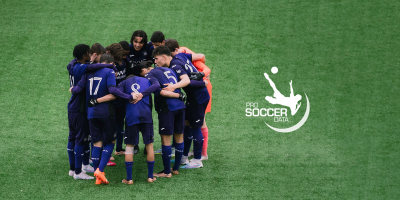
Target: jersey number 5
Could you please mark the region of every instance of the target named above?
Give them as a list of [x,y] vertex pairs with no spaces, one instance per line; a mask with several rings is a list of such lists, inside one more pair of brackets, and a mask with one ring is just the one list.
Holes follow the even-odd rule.
[[90,83],[90,95],[92,95],[93,83],[93,82],[98,80],[99,81],[93,94],[93,95],[97,95],[98,90],[100,83],[102,79],[101,77],[93,77],[89,79]]
[[171,81],[170,84],[175,84],[177,83],[177,80],[173,75],[169,76],[168,74],[172,72],[169,71],[165,71],[164,73],[168,80],[170,80],[170,78],[174,80],[176,82],[174,83]]

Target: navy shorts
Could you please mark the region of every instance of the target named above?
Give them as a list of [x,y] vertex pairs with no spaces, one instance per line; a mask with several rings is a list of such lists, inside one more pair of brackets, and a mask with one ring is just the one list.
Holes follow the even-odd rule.
[[170,111],[164,114],[158,114],[159,124],[159,134],[162,135],[173,135],[173,133],[176,133],[181,134],[184,132],[185,122],[185,114],[184,109],[180,109],[175,111]]
[[187,102],[185,106],[186,106],[185,113],[185,120],[188,120],[191,128],[200,128],[203,124],[204,123],[205,111],[207,107],[209,100],[207,100],[207,101],[201,104],[199,104],[196,102]]
[[82,145],[85,143],[90,141],[89,126],[89,124],[86,113],[68,113],[69,133],[68,142],[73,142],[74,141],[76,145]]
[[104,145],[110,143],[116,139],[116,130],[115,119],[111,118],[91,118],[93,119],[89,119],[89,123],[91,139],[93,143],[100,142],[98,141],[103,141]]
[[153,124],[151,123],[141,123],[139,124],[135,124],[131,126],[126,126],[125,134],[124,139],[125,144],[134,145],[138,145],[139,143],[139,130],[142,134],[144,144],[149,144],[153,143],[154,139],[154,135]]

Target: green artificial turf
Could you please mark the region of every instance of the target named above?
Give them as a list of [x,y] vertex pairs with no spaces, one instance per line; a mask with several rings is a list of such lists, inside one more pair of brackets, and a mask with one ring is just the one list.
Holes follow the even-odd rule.
[[[22,1],[1,1],[0,13],[0,78],[0,199],[7,199],[218,199],[399,199],[399,113],[399,30],[400,2],[391,0],[381,1],[339,0],[317,1],[242,1],[236,0],[166,1],[75,1]],[[180,44],[206,56],[213,86],[212,112],[205,117],[209,128],[209,158],[202,169],[184,170],[170,179],[162,178],[151,184],[146,183],[147,171],[142,143],[140,154],[134,157],[133,175],[134,185],[128,186],[120,183],[125,176],[124,157],[116,157],[117,166],[105,168],[110,185],[95,186],[94,181],[75,180],[67,175],[68,170],[67,141],[68,134],[67,117],[67,104],[70,97],[67,65],[72,58],[74,45],[81,43],[91,45],[97,42],[106,46],[122,40],[130,40],[132,32],[139,29],[146,31],[149,39],[154,31],[160,30],[169,38],[177,39]],[[281,93],[289,97],[289,81],[293,81],[294,92],[303,96],[298,114],[289,117],[289,122],[274,123],[270,117],[247,117],[245,111],[247,102],[257,102],[260,108],[281,108],[282,106],[269,104],[264,98],[274,93],[264,75],[267,71]],[[264,121],[282,129],[296,124],[305,113],[306,103],[304,92],[309,97],[311,111],[308,120],[300,129],[290,133],[279,133],[268,128]],[[155,172],[162,170],[161,155],[156,155]],[[154,149],[161,146],[156,128]],[[278,74],[271,74],[271,66],[278,66]],[[153,117],[157,129],[157,116],[154,112]]]

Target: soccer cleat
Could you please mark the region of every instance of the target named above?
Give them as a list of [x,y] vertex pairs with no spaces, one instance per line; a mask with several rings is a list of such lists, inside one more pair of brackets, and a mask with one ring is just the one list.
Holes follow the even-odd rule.
[[75,174],[74,172],[74,176],[73,176],[75,180],[79,179],[88,180],[94,179],[94,177],[88,175],[83,171],[79,174]]
[[134,185],[133,180],[129,180],[129,181],[125,179],[124,180],[123,178],[122,183],[129,185],[133,185],[133,183]]
[[160,147],[156,152],[155,150],[154,154],[161,154],[162,152],[162,148]]
[[190,163],[179,168],[186,169],[191,169],[198,168],[202,168],[203,166],[201,159],[193,159],[189,162]]
[[188,153],[188,157],[194,156],[194,155],[193,151],[191,151]]
[[180,163],[181,165],[185,165],[189,164],[188,156],[182,156]]
[[116,163],[109,161],[107,164],[107,166],[116,166]]
[[89,173],[94,173],[94,168],[92,166],[88,165],[82,165],[82,170]]
[[95,184],[98,185],[102,184],[102,181],[100,179],[96,178]]
[[105,176],[105,173],[104,172],[100,172],[99,168],[98,167],[94,173],[95,178],[96,176],[96,181],[97,183],[97,179],[102,180],[100,181],[104,184],[108,184],[109,183]]
[[69,170],[69,176],[74,176],[74,170]]
[[[201,155],[201,159],[199,159],[203,161],[204,160],[208,160],[208,154],[207,156]],[[193,158],[189,161],[191,161],[195,158]]]

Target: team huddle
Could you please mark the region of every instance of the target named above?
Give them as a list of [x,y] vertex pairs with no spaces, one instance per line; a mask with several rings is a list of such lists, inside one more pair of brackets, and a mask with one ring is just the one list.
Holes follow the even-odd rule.
[[[70,79],[70,91],[72,95],[68,105],[69,134],[67,147],[70,167],[69,175],[77,179],[96,179],[94,184],[109,184],[104,172],[105,166],[114,166],[112,153],[125,156],[125,165],[127,177],[121,182],[129,185],[133,184],[132,176],[133,158],[139,151],[139,132],[141,132],[145,147],[143,151],[147,157],[148,176],[147,181],[154,182],[157,177],[171,177],[179,174],[179,169],[190,169],[203,167],[203,160],[207,160],[208,130],[205,120],[205,113],[211,112],[211,93],[212,87],[209,80],[210,70],[205,64],[205,55],[197,54],[185,47],[180,47],[177,41],[173,39],[165,40],[164,34],[159,31],[154,32],[149,43],[147,39],[147,34],[140,29],[132,33],[131,42],[123,41],[109,45],[105,49],[101,44],[96,43],[90,47],[85,44],[77,44],[73,51],[74,58],[67,66]],[[153,148],[154,135],[152,113],[153,103],[158,116],[158,130],[161,137],[161,148],[155,152]],[[162,154],[163,171],[154,174],[155,154]],[[190,151],[193,142],[193,152]],[[94,177],[87,174],[94,173]],[[122,143],[126,145],[125,150]],[[193,159],[188,158],[193,155]]]

